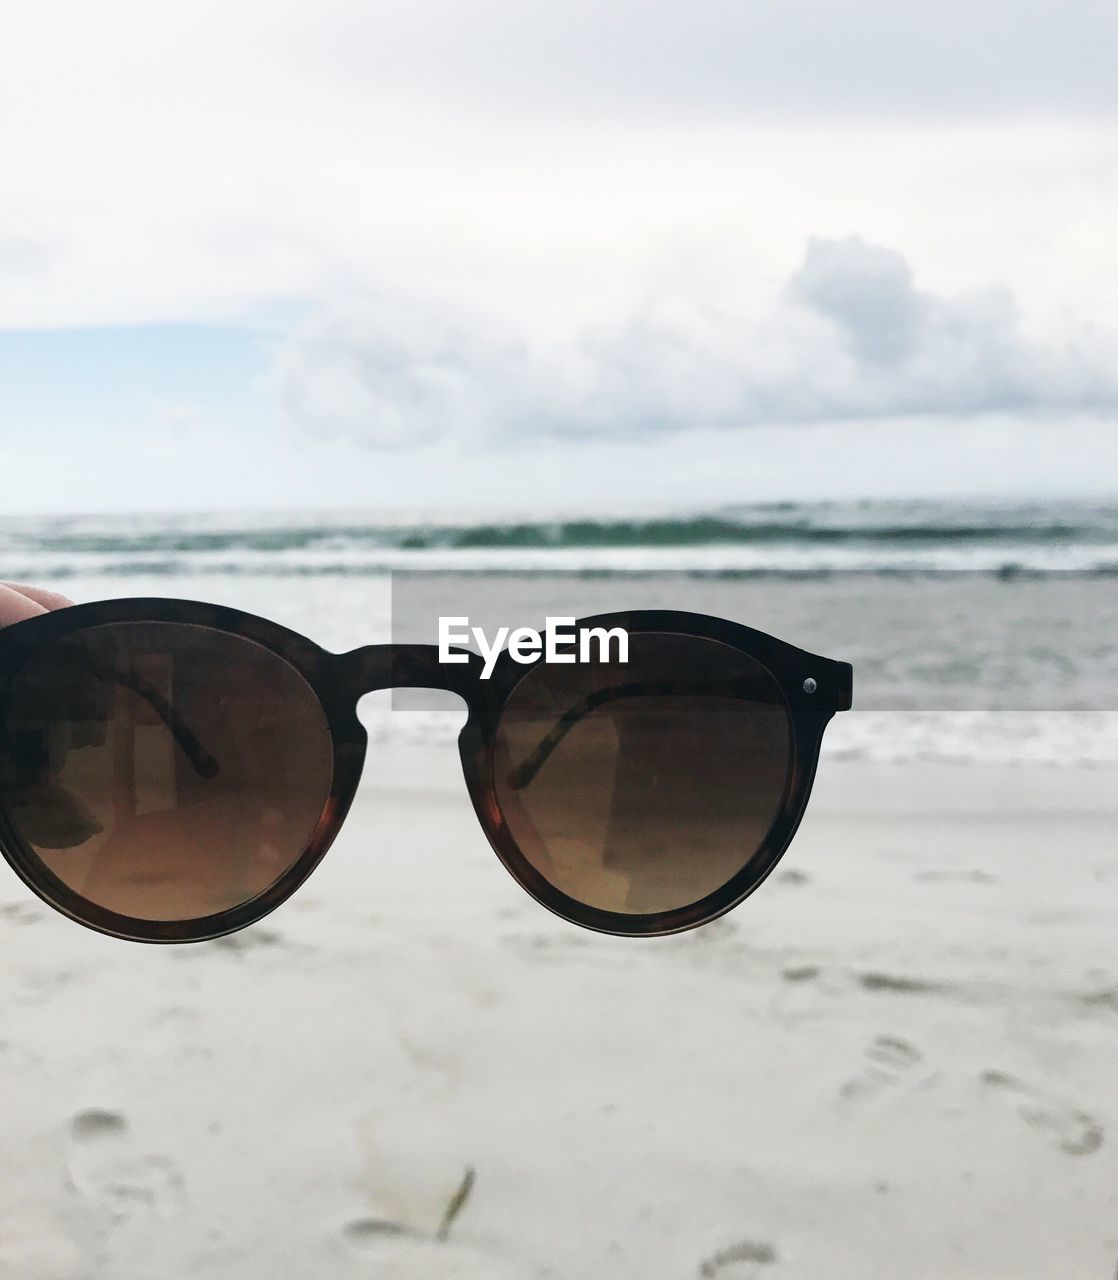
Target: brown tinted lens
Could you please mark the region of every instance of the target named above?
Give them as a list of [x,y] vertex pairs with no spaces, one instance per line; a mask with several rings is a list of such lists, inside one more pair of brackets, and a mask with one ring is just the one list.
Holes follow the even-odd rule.
[[320,701],[300,674],[284,660],[250,640],[199,626],[164,623],[135,623],[96,627],[61,639],[33,654],[0,698],[0,798],[9,822],[59,880],[92,903],[120,914],[153,921],[194,919],[238,906],[267,888],[304,852],[330,793],[334,757],[330,733]]
[[528,861],[550,884],[585,905],[612,912],[643,914],[677,910],[708,896],[741,871],[761,845],[779,811],[790,772],[792,752],[789,714],[783,694],[769,673],[748,655],[710,639],[657,633],[630,634],[628,663],[536,664],[516,686],[501,718],[494,754],[495,790],[507,827]]

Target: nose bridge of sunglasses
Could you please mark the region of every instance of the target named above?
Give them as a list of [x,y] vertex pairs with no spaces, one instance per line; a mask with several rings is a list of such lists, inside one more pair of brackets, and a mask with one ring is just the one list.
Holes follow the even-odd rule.
[[440,650],[436,644],[417,644],[368,645],[338,656],[343,678],[355,700],[378,690],[398,688],[445,690],[459,695],[468,702],[485,664],[480,655],[467,650],[451,650],[464,656],[465,661],[440,662]]

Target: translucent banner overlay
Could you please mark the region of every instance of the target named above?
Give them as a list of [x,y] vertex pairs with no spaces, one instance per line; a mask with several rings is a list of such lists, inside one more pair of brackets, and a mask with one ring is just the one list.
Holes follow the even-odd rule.
[[[693,572],[526,573],[395,571],[391,579],[391,640],[437,643],[440,617],[465,617],[492,637],[500,627],[530,626],[542,631],[548,616],[580,617],[631,609],[679,609],[736,620],[818,654],[851,662],[854,667],[854,709],[860,711],[1118,712],[1118,576],[1055,572],[995,574],[965,571],[890,573],[863,571],[793,574],[697,574]],[[447,709],[447,695],[421,690],[396,690],[391,705],[411,709]]]

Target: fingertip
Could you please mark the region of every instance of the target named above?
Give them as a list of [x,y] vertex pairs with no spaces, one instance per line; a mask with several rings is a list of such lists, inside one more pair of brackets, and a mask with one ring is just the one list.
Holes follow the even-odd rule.
[[31,585],[19,583],[8,583],[7,586],[48,611],[73,606],[74,602],[62,594]]
[[0,627],[7,626],[34,616],[47,612],[47,608],[10,586],[0,583]]

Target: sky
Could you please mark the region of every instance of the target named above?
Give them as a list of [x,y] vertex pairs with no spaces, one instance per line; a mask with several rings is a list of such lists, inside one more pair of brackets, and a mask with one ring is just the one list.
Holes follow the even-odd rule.
[[1118,472],[1118,9],[1108,0],[973,0],[918,7],[877,0],[565,0],[380,0],[0,1],[0,512],[359,507],[605,509],[801,498],[1108,493]]

